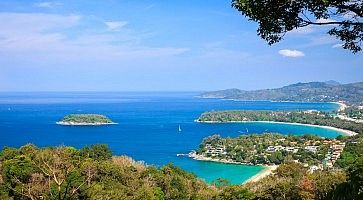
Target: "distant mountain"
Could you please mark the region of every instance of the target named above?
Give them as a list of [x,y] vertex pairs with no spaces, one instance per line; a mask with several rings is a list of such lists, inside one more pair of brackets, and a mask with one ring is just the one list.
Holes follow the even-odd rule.
[[199,96],[202,98],[219,98],[224,99],[247,100],[258,100],[281,101],[293,101],[316,102],[328,102],[345,101],[349,103],[355,104],[363,102],[363,82],[354,83],[346,84],[341,84],[335,81],[328,81],[324,82],[318,82],[298,83],[285,86],[281,88],[269,89],[256,90],[252,91],[248,91],[236,89],[230,89],[203,93]]
[[342,85],[338,82],[333,80],[331,80],[323,82],[329,85],[335,85],[333,86]]

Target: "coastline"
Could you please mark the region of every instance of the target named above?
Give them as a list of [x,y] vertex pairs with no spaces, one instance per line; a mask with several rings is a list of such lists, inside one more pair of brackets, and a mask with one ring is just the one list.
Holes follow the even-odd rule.
[[337,104],[339,107],[337,111],[339,112],[343,111],[348,107],[344,102],[340,101],[336,102],[327,102],[330,103]]
[[328,129],[340,132],[342,135],[347,136],[353,136],[358,134],[358,133],[348,130],[338,128],[329,126],[316,125],[310,124],[297,123],[285,122],[267,121],[230,121],[226,122],[212,121],[201,121],[195,120],[196,122],[201,123],[266,123],[283,124],[293,125],[306,126],[315,127]]
[[272,172],[275,171],[278,167],[278,165],[272,165],[270,166],[264,166],[264,169],[244,182],[241,184],[245,184],[251,182],[256,182],[274,173]]
[[347,105],[340,101],[336,102],[330,101],[301,101],[283,100],[271,100],[267,99],[263,100],[255,100],[237,99],[221,97],[210,97],[196,96],[197,98],[204,99],[218,99],[228,101],[236,101],[257,102],[277,102],[286,103],[327,103],[338,104],[338,105],[347,107]]
[[111,125],[115,125],[119,123],[113,123],[115,122],[109,123],[82,123],[70,122],[66,122],[60,121],[55,123],[58,125],[67,126],[98,126]]
[[363,120],[361,119],[354,119],[346,116],[343,112],[343,114],[339,113],[342,112],[347,108],[349,107],[343,102],[332,102],[334,103],[338,105],[339,105],[339,109],[337,115],[337,117],[343,120],[351,121],[354,122],[359,123],[363,123]]
[[192,152],[188,154],[188,158],[189,157],[195,160],[207,162],[216,162],[226,164],[233,164],[251,166],[256,166],[263,167],[263,169],[259,172],[242,183],[243,184],[245,184],[249,182],[256,182],[263,178],[268,176],[273,173],[273,171],[277,169],[279,165],[254,165],[246,163],[237,162],[229,160],[223,159],[215,159],[201,155],[198,155],[194,152]]
[[[250,164],[238,162],[224,159],[215,159],[208,157],[206,157],[202,155],[197,155],[194,151],[192,152],[187,155],[188,157],[193,159],[196,160],[200,161],[215,162],[227,164],[233,164],[244,165],[248,165]],[[249,166],[253,166],[255,165],[251,165]]]

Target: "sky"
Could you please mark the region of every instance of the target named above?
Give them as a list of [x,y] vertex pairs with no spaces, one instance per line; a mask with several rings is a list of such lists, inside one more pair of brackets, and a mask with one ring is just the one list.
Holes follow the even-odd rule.
[[279,87],[298,82],[335,80],[344,83],[363,81],[363,53],[354,54],[340,47],[341,42],[326,34],[329,27],[310,27],[298,29],[287,34],[282,42],[270,46],[256,34],[257,24],[247,19],[231,7],[231,0],[190,1],[180,0],[167,1],[125,0],[86,0],[44,1],[22,0],[0,0],[0,91],[201,91],[237,88],[248,90]]

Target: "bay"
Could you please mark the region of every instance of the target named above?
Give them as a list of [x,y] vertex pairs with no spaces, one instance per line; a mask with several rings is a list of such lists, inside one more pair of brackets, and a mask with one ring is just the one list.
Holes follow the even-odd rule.
[[[226,164],[197,161],[184,157],[177,157],[176,154],[189,152],[197,148],[203,138],[215,134],[234,137],[244,134],[271,132],[277,132],[285,134],[315,134],[326,137],[335,137],[341,133],[336,131],[322,128],[281,124],[255,123],[231,124],[201,124],[193,121],[204,111],[240,109],[255,110],[307,110],[314,109],[324,111],[336,110],[338,106],[332,103],[271,102],[267,101],[228,101],[216,99],[203,99],[197,98],[198,92],[37,92],[35,93],[0,93],[0,149],[6,146],[17,147],[30,143],[41,147],[67,145],[79,148],[92,144],[100,143],[109,145],[114,154],[129,156],[136,160],[141,160],[148,164],[159,166],[172,163],[192,173],[209,182],[219,178],[225,178],[236,184],[241,183],[261,171],[263,167]],[[64,116],[73,113],[94,113],[106,115],[119,125],[91,127],[80,127],[62,126],[54,124]],[[178,131],[179,124],[182,130]]]

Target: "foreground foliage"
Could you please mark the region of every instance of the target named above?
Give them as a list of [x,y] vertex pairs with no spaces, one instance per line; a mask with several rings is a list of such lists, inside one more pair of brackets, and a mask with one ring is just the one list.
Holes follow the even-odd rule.
[[280,165],[272,176],[269,176],[255,183],[248,183],[244,186],[253,192],[254,192],[254,199],[259,200],[310,200],[314,199],[325,200],[358,200],[363,199],[363,159],[360,158],[351,165],[346,172],[342,171],[318,171],[310,174],[302,165],[295,163],[287,163]]
[[149,167],[125,157],[111,157],[111,153],[107,147],[103,145],[96,145],[79,150],[69,147],[50,148],[40,149],[30,144],[19,149],[6,148],[1,152],[2,174],[3,181],[2,188],[6,190],[2,194],[17,199],[125,199],[189,199],[193,196],[197,197],[205,191],[209,190],[206,184],[199,180],[194,176],[179,169],[171,165],[165,166],[159,170],[154,167]]
[[313,25],[318,26],[327,26],[331,28],[327,33],[334,36],[343,42],[342,48],[348,49],[354,53],[358,52],[362,50],[363,32],[363,5],[362,1],[352,0],[317,0],[313,1],[299,0],[290,1],[290,0],[275,1],[261,0],[233,0],[231,5],[235,8],[250,20],[258,22],[259,26],[257,31],[259,36],[268,42],[270,45],[280,41],[287,32],[295,29]]
[[109,149],[104,145],[94,145],[78,150],[71,147],[41,148],[31,145],[27,145],[18,149],[12,148],[5,148],[1,151],[0,158],[0,199],[75,199],[92,199],[96,200],[123,199],[249,199],[253,195],[245,189],[236,186],[231,186],[224,189],[209,185],[192,174],[186,172],[170,164],[158,169],[153,166],[148,166],[124,156],[116,157],[112,157]]
[[0,199],[7,200],[70,199],[89,199],[96,200],[131,199],[188,199],[225,200],[292,199],[362,199],[363,184],[363,160],[360,156],[353,164],[347,164],[346,171],[319,172],[307,173],[306,169],[295,163],[285,163],[278,168],[273,176],[265,178],[258,182],[232,186],[222,180],[217,181],[214,185],[209,185],[190,174],[170,164],[160,168],[148,166],[124,156],[112,157],[109,149],[104,145],[94,145],[78,150],[71,147],[41,148],[31,145],[27,145],[18,149],[12,148],[4,148],[0,154]]

